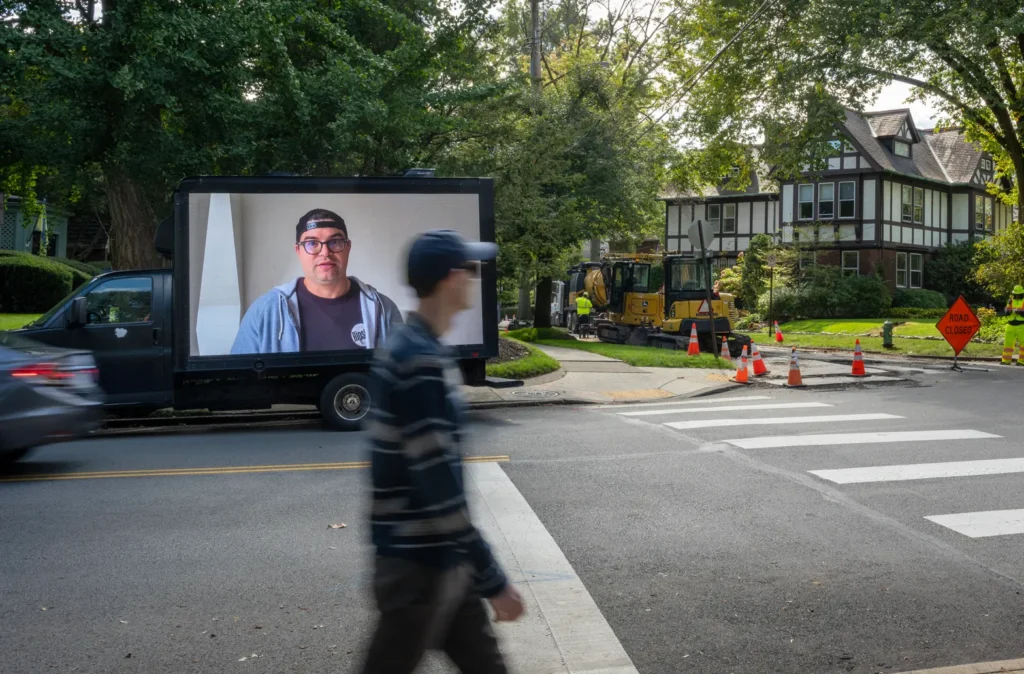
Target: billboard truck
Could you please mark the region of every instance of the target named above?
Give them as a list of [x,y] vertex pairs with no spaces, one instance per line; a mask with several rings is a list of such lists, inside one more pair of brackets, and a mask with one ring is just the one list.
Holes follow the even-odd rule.
[[[470,241],[494,241],[493,182],[489,179],[449,179],[425,177],[369,178],[200,177],[183,180],[174,193],[174,215],[160,225],[156,248],[171,261],[171,269],[117,271],[97,276],[23,330],[37,341],[92,351],[100,370],[100,382],[111,408],[138,413],[164,408],[226,410],[266,409],[275,404],[314,404],[335,429],[356,428],[372,404],[367,376],[373,353],[416,307],[416,296],[404,281],[406,248],[417,233],[430,229],[453,229]],[[498,352],[496,272],[493,263],[482,265],[471,309],[462,312],[445,340],[456,352],[464,383],[485,386],[485,360]]]

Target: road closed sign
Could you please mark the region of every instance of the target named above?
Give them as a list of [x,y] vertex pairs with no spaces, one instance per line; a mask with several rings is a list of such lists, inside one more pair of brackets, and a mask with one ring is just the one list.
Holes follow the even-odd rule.
[[967,302],[960,296],[936,326],[940,333],[955,351],[958,356],[968,343],[980,329],[980,322]]

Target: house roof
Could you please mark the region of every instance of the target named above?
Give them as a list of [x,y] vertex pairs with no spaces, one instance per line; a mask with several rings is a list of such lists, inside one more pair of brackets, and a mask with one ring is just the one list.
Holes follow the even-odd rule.
[[664,200],[723,198],[765,194],[777,195],[777,189],[774,183],[768,176],[768,168],[760,159],[756,148],[752,148],[749,157],[753,164],[749,183],[744,189],[738,190],[728,188],[729,178],[724,179],[717,185],[681,190],[677,185],[669,185],[658,198]]
[[914,144],[910,157],[900,157],[889,151],[879,139],[884,135],[875,131],[876,126],[886,132],[895,127],[891,135],[895,135],[906,118],[909,124],[913,124],[909,111],[889,111],[877,114],[869,113],[863,114],[847,109],[844,127],[851,137],[877,166],[883,170],[945,183],[951,182],[928,142],[924,140]]
[[963,133],[960,129],[952,129],[946,131],[938,132],[931,130],[924,133],[925,140],[931,148],[938,160],[945,169],[950,181],[954,183],[970,183],[982,155],[981,150],[965,139]]

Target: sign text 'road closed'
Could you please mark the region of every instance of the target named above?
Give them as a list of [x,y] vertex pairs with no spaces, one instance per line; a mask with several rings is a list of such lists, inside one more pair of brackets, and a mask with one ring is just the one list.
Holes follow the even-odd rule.
[[981,323],[967,302],[960,296],[936,326],[940,333],[946,340],[958,355],[979,330]]

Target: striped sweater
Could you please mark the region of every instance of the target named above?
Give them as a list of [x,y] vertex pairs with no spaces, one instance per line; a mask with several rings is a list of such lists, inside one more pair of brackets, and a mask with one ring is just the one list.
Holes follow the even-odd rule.
[[386,346],[376,352],[372,373],[372,409],[367,426],[372,443],[372,540],[380,556],[405,558],[430,567],[446,568],[465,561],[474,569],[475,590],[483,597],[492,597],[505,588],[506,578],[492,555],[489,547],[472,523],[463,489],[463,469],[459,451],[461,406],[455,389],[448,385],[445,374],[455,367],[448,348],[442,345],[422,318],[413,312],[405,324],[391,335]]

